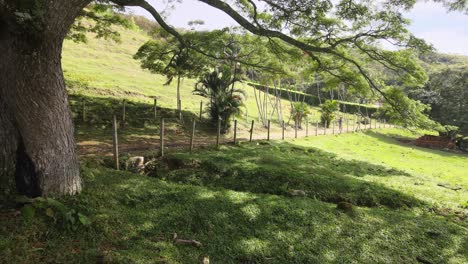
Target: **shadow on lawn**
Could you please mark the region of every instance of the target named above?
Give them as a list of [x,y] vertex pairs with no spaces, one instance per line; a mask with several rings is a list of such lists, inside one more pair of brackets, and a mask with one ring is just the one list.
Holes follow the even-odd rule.
[[[216,128],[206,119],[199,121],[199,117],[190,111],[182,111],[182,120],[179,120],[177,109],[163,108],[157,107],[157,118],[154,117],[154,112],[153,105],[145,103],[130,101],[125,102],[125,125],[123,125],[123,100],[109,97],[95,97],[76,95],[70,95],[70,102],[71,108],[73,115],[74,123],[76,127],[76,137],[78,142],[84,142],[80,147],[80,154],[84,155],[93,154],[105,155],[111,153],[112,135],[113,134],[112,123],[113,115],[115,114],[119,123],[118,135],[122,150],[125,152],[137,150],[140,151],[153,150],[159,147],[159,138],[161,122],[161,117],[165,118],[165,134],[166,146],[171,147],[188,146],[189,142],[190,132],[192,128],[192,120],[197,119],[197,145],[215,144],[215,139],[214,137]],[[83,114],[83,103],[85,106],[85,110]]]
[[290,196],[298,190],[305,192],[305,196],[323,201],[335,203],[345,201],[357,205],[370,207],[383,205],[392,208],[401,208],[419,206],[423,203],[414,197],[362,178],[366,175],[384,177],[411,177],[405,172],[361,161],[339,159],[333,154],[314,148],[299,148],[289,143],[273,143],[273,145],[259,145],[245,144],[239,147],[226,147],[220,151],[216,150],[209,150],[199,151],[193,156],[186,153],[174,153],[165,158],[150,175],[174,182],[211,187],[222,187],[230,190]]
[[[7,221],[0,229],[0,234],[6,236],[0,247],[6,248],[0,258],[11,263],[129,263],[201,263],[202,258],[208,256],[211,263],[240,263],[245,264],[272,263],[346,263],[354,261],[358,263],[415,263],[424,261],[428,263],[466,263],[468,254],[468,234],[465,229],[433,215],[409,211],[368,208],[355,208],[355,213],[350,215],[339,212],[334,204],[323,203],[306,197],[291,197],[232,191],[221,187],[209,188],[183,184],[176,184],[129,173],[101,168],[87,170],[83,173],[85,188],[80,195],[62,198],[66,205],[89,217],[93,225],[74,232],[63,230],[48,217],[46,222],[36,225],[29,224],[16,217],[17,221]],[[172,239],[174,232],[182,239],[193,239],[203,243],[200,248],[175,244]]]
[[[105,215],[110,222],[94,228],[104,234],[99,240],[110,240],[112,245],[109,250],[117,262],[128,263],[138,262],[151,263],[158,259],[163,263],[195,263],[205,256],[209,256],[212,263],[343,263],[353,261],[364,263],[411,263],[422,259],[430,263],[440,263],[456,257],[462,262],[466,259],[467,249],[462,248],[467,239],[466,232],[454,225],[432,216],[416,215],[406,211],[399,211],[359,209],[353,217],[338,212],[332,205],[305,198],[286,198],[282,196],[269,196],[235,192],[221,188],[207,189],[194,186],[167,183],[124,173],[108,171],[94,175],[100,179],[87,190],[88,196],[94,196],[100,191],[98,204],[86,204],[85,208],[97,208],[91,215]],[[204,245],[200,248],[173,244],[172,233],[177,233],[179,238],[198,240]],[[106,207],[99,206],[105,200]]]

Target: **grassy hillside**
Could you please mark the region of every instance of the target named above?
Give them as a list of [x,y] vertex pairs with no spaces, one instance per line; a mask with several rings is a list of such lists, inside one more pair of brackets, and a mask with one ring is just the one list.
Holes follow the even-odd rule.
[[[152,110],[153,97],[158,97],[158,105],[161,109],[159,117],[165,116],[167,125],[168,144],[179,145],[188,142],[191,119],[199,114],[200,101],[207,106],[207,99],[192,94],[196,80],[190,79],[185,79],[181,86],[182,109],[184,113],[185,122],[178,122],[175,111],[176,107],[176,81],[165,87],[166,77],[154,74],[140,68],[139,61],[132,59],[138,48],[150,38],[144,31],[121,29],[121,44],[97,38],[89,34],[87,43],[75,43],[71,41],[65,41],[62,62],[67,85],[71,96],[71,102],[76,124],[78,125],[77,134],[80,149],[87,148],[81,153],[98,152],[102,154],[109,153],[109,149],[102,149],[102,146],[110,146],[110,122],[114,113],[121,117],[122,109],[121,99],[125,99],[131,103],[127,105],[127,120],[130,124],[120,134],[120,142],[127,145],[124,149],[134,149],[136,145],[154,146],[159,140],[159,123],[154,121]],[[239,83],[238,86],[243,88],[247,95],[242,115],[238,117],[239,136],[247,139],[251,120],[255,120],[254,138],[266,138],[266,130],[260,123],[256,101],[253,87]],[[196,144],[200,141],[214,143],[215,126],[209,127],[206,122],[196,127],[201,129],[201,134],[197,132]],[[272,120],[272,138],[281,137],[281,130],[277,121],[277,114],[268,117]],[[286,100],[281,100],[283,115],[287,122],[291,110],[290,102]],[[320,114],[317,107],[311,107],[310,123],[318,122]],[[294,121],[290,120],[286,133],[289,138],[294,136],[293,127]],[[87,121],[82,123],[82,100],[86,101],[86,111]],[[270,113],[273,101],[267,105]],[[232,138],[232,131],[225,137]],[[350,116],[350,120],[354,120],[355,116]],[[300,136],[306,131],[299,131]]]
[[[211,263],[468,263],[467,184],[464,174],[468,156],[414,147],[398,141],[394,137],[407,137],[406,131],[390,130],[385,133],[361,133],[257,144],[244,143],[239,146],[223,146],[221,150],[209,149],[198,150],[191,155],[185,152],[175,153],[155,163],[149,173],[150,177],[115,171],[105,167],[106,159],[87,159],[83,168],[85,191],[78,196],[61,199],[68,211],[74,210],[88,217],[90,223],[85,225],[65,223],[53,205],[36,209],[35,217],[28,220],[13,211],[0,214],[0,263],[202,263],[202,258],[209,258]],[[175,232],[180,239],[199,241],[202,245],[198,247],[176,243],[173,238]],[[453,187],[462,186],[462,190],[452,190],[436,185],[440,183]]]
[[[151,96],[157,96],[160,107],[176,109],[176,82],[164,87],[166,80],[164,76],[153,74],[140,68],[139,61],[133,59],[132,57],[143,43],[149,39],[145,31],[127,30],[121,29],[121,43],[97,39],[90,35],[87,44],[65,41],[64,45],[62,62],[65,76],[72,94],[79,94],[94,97],[105,97],[124,98],[141,102],[152,103]],[[196,80],[184,79],[181,89],[183,110],[197,114],[199,110],[200,100],[207,101],[202,98],[192,94]],[[246,110],[251,118],[258,119],[257,108],[252,87],[239,83],[247,93]],[[290,113],[290,107],[288,101],[282,100],[283,112],[286,117]],[[313,109],[313,113],[317,113],[317,109]]]

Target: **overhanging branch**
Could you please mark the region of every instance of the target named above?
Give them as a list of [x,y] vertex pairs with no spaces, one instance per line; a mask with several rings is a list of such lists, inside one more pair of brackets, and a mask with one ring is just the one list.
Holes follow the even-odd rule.
[[[368,82],[369,86],[383,96],[386,101],[395,109],[400,112],[401,111],[393,101],[388,98],[384,92],[377,86],[373,80],[367,73],[359,62],[349,57],[342,54],[332,47],[317,47],[301,41],[287,35],[279,31],[271,30],[261,27],[255,25],[245,18],[228,4],[220,0],[197,0],[222,11],[228,15],[247,30],[256,35],[257,35],[269,38],[277,38],[289,44],[306,52],[309,56],[320,64],[320,60],[314,53],[328,54],[347,62],[354,66],[357,70],[364,78]],[[162,28],[179,40],[182,45],[188,48],[191,48],[200,53],[212,57],[214,56],[192,46],[186,41],[182,35],[178,33],[176,29],[167,24],[156,9],[144,0],[112,0],[112,2],[122,6],[138,6],[148,11],[152,15]]]

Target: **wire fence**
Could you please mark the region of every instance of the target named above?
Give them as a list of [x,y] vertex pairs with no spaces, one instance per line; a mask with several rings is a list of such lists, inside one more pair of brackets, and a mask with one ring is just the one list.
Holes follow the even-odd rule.
[[[384,120],[369,119],[369,123],[355,120],[345,119],[331,122],[331,124],[321,124],[318,122],[312,123],[305,119],[299,127],[298,122],[291,125],[272,123],[269,119],[266,127],[262,124],[258,124],[252,119],[250,129],[247,130],[239,128],[238,120],[234,120],[231,126],[229,133],[222,133],[223,129],[221,124],[221,120],[218,120],[216,128],[205,128],[201,131],[197,131],[197,124],[201,123],[194,118],[191,122],[189,133],[177,138],[171,137],[170,132],[166,127],[166,119],[161,117],[159,127],[159,134],[158,143],[154,147],[158,148],[159,156],[164,156],[167,150],[172,147],[179,149],[184,148],[191,152],[198,146],[205,146],[214,145],[218,147],[223,144],[237,144],[240,142],[250,142],[264,140],[282,140],[315,136],[328,135],[337,135],[367,130],[371,130],[394,127],[394,125],[389,124]],[[118,133],[119,127],[116,116],[114,114],[113,123],[113,154],[116,168],[118,169],[119,159],[119,154]]]
[[[142,150],[155,150],[160,156],[164,156],[167,151],[184,149],[191,152],[197,147],[208,146],[219,146],[225,144],[237,144],[241,142],[248,142],[266,140],[282,140],[327,135],[337,135],[367,130],[372,130],[395,127],[384,120],[380,120],[353,114],[342,113],[337,120],[333,120],[330,124],[320,122],[320,115],[310,115],[300,120],[263,120],[259,117],[252,118],[246,115],[241,118],[230,121],[227,127],[222,119],[215,122],[205,119],[203,105],[201,101],[199,113],[183,112],[178,110],[158,108],[156,98],[153,105],[145,105],[133,106],[125,101],[121,102],[120,107],[113,104],[111,109],[114,113],[111,118],[112,136],[112,154],[116,161],[115,165],[117,169],[120,152],[127,153]],[[85,104],[78,104],[76,110],[81,113],[76,116],[77,120],[86,123],[87,115],[91,115],[92,109],[87,108]],[[139,129],[139,134],[130,140],[125,137],[134,132],[132,124],[143,124]],[[106,124],[110,124],[106,116],[101,118]],[[145,125],[150,124],[151,129]],[[110,150],[108,144],[106,150]]]

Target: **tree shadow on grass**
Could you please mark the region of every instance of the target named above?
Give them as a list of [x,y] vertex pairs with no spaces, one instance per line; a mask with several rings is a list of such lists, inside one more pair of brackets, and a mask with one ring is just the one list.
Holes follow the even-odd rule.
[[[197,145],[215,144],[214,136],[216,128],[206,119],[199,120],[198,116],[189,111],[182,111],[182,120],[180,120],[176,109],[165,108],[157,107],[157,115],[155,118],[153,105],[141,102],[130,101],[126,101],[125,106],[125,125],[123,121],[123,100],[110,97],[94,97],[78,95],[73,95],[69,98],[75,126],[77,127],[76,134],[77,139],[80,143],[80,154],[84,155],[97,153],[103,155],[111,153],[112,139],[113,131],[112,124],[113,116],[115,113],[119,126],[118,131],[119,143],[123,152],[136,151],[153,150],[159,147],[159,138],[162,116],[165,120],[165,139],[167,147],[176,148],[180,146],[188,147],[190,134],[192,127],[192,120],[197,120],[196,131],[197,129]],[[85,111],[83,114],[83,103],[85,106]]]
[[215,150],[198,151],[194,157],[187,153],[175,153],[168,156],[150,175],[174,182],[218,188],[222,187],[226,189],[256,193],[273,194],[285,196],[291,196],[298,192],[302,195],[323,201],[336,203],[343,201],[362,206],[386,206],[392,208],[402,208],[420,206],[423,202],[410,195],[386,187],[380,184],[365,180],[363,176],[394,177],[411,177],[405,172],[360,161],[339,159],[333,154],[314,148],[299,148],[289,143],[268,145],[244,145],[240,147],[225,147],[221,151]]
[[[98,244],[110,239],[113,245],[109,253],[118,262],[131,263],[135,262],[152,263],[159,259],[162,263],[198,263],[203,256],[209,256],[211,263],[343,263],[353,261],[361,263],[412,263],[422,259],[430,263],[440,263],[452,260],[464,262],[468,253],[466,248],[467,232],[454,224],[447,223],[442,219],[426,215],[416,215],[407,211],[392,211],[384,209],[357,209],[353,216],[338,212],[333,205],[306,198],[298,198],[230,191],[223,188],[208,188],[163,182],[159,180],[107,170],[94,174],[97,179],[81,196],[100,198],[80,203],[85,208],[90,208],[89,215],[105,215],[114,225],[95,226],[96,232],[103,233]],[[181,239],[195,239],[204,245],[199,248],[174,244],[171,237],[176,232]]]

